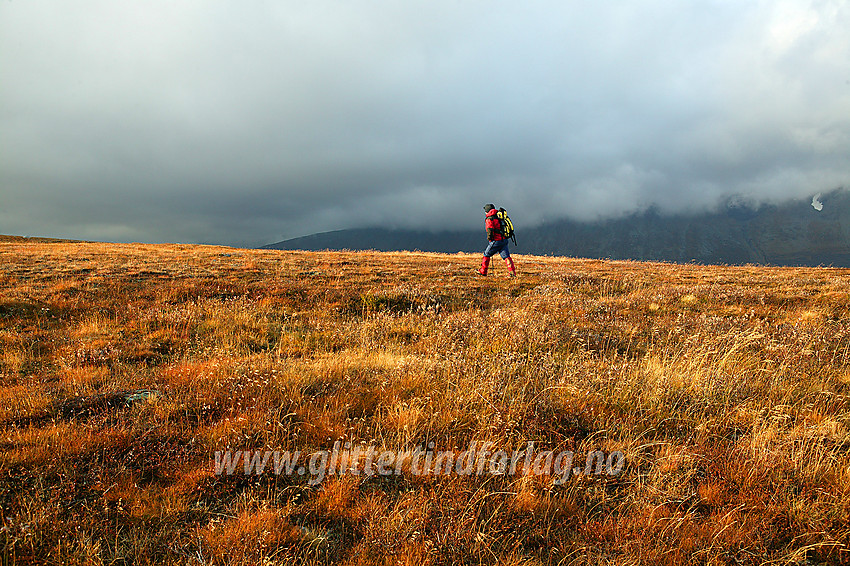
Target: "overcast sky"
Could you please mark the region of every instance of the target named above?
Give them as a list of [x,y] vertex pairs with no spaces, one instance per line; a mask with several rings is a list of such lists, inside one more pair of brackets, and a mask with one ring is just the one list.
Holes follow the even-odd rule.
[[711,208],[737,194],[753,203],[805,197],[850,183],[850,2],[787,0],[529,1],[469,0],[303,1],[205,0],[0,0],[0,233],[121,241],[221,243],[254,246],[321,231],[371,225],[480,229],[483,203],[507,207],[519,228],[562,217],[585,219],[620,215],[655,204],[667,212]]

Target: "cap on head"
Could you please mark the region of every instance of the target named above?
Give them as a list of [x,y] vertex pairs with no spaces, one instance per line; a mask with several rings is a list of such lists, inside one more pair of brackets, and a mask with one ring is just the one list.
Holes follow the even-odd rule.
[[485,212],[488,212],[496,208],[495,207],[493,204],[486,204],[483,208]]

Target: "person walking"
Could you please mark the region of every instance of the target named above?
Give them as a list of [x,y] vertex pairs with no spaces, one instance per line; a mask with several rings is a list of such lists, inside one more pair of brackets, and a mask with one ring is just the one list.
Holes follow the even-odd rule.
[[491,257],[497,253],[501,256],[508,268],[508,274],[511,278],[516,276],[515,266],[511,257],[508,246],[509,240],[505,235],[504,228],[501,220],[498,215],[499,210],[492,204],[487,204],[483,207],[485,212],[485,226],[489,243],[485,251],[480,267],[476,273],[486,277]]

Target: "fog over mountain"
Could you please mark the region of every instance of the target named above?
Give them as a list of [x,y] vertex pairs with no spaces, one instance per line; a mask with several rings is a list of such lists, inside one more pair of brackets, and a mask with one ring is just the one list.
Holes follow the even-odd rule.
[[[694,262],[709,264],[755,264],[850,267],[850,191],[836,190],[814,199],[796,199],[777,205],[764,205],[754,208],[733,199],[714,212],[691,214],[661,215],[655,208],[616,219],[585,222],[562,220],[524,229],[519,218],[512,218],[518,231],[516,253],[597,258],[649,260],[685,263]],[[337,250],[414,250],[452,253],[459,252],[481,253],[486,244],[484,230],[430,232],[374,228],[327,232],[268,245],[270,249]]]
[[707,213],[737,194],[751,207],[811,196],[850,184],[850,6],[842,0],[717,1],[533,0],[528,2],[340,0],[261,2],[227,0],[27,1],[0,2],[0,233],[121,241],[209,242],[251,246],[329,230],[377,226],[412,229],[465,230],[477,225],[482,204],[495,201],[514,211],[526,227],[555,222],[623,219],[655,210],[660,214]]

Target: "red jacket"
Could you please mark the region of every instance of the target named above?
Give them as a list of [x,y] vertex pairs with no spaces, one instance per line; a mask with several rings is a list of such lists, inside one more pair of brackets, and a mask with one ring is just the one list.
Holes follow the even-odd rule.
[[499,210],[495,208],[486,213],[485,226],[487,233],[488,241],[499,241],[505,239],[503,234],[501,221],[497,216]]

